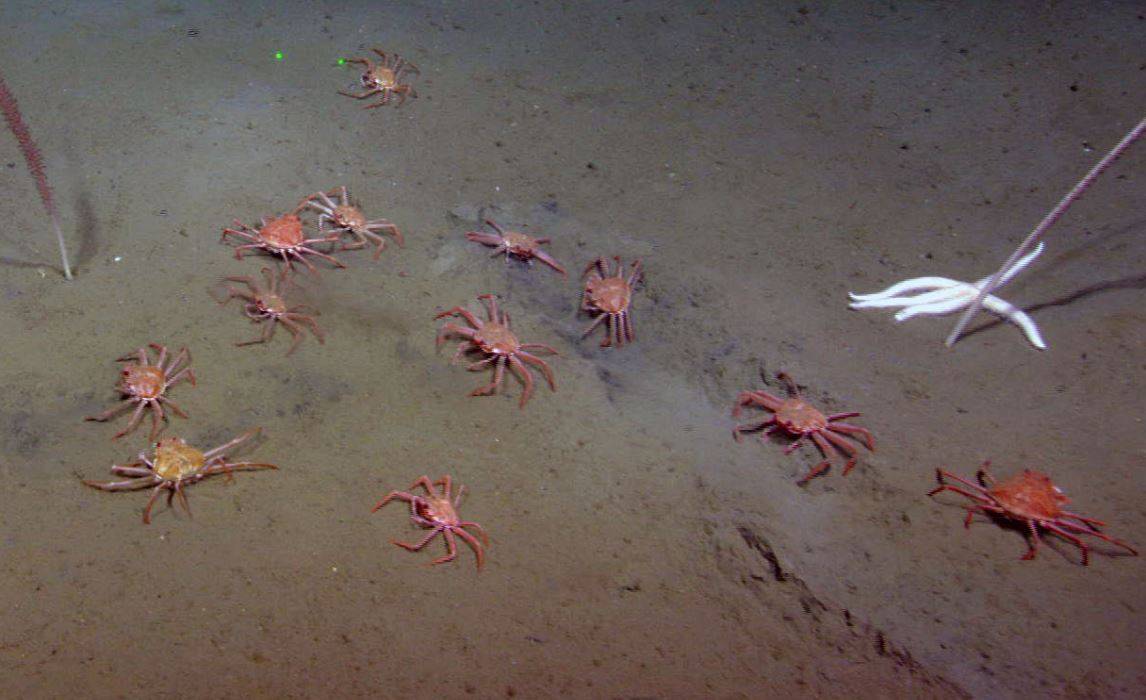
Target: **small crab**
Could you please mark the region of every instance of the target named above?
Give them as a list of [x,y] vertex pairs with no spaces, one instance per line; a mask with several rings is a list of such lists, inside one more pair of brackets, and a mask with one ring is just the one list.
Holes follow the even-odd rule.
[[235,246],[235,259],[242,259],[242,251],[248,249],[257,249],[280,258],[292,268],[295,260],[302,262],[311,271],[317,273],[317,268],[304,256],[314,255],[327,260],[339,268],[346,268],[344,264],[333,257],[314,249],[311,244],[337,241],[338,235],[307,239],[304,234],[302,221],[297,214],[309,204],[309,198],[301,201],[293,210],[281,216],[261,220],[259,229],[250,228],[236,219],[234,223],[239,229],[224,228],[219,242],[224,242],[228,235],[250,242]]
[[486,294],[478,297],[487,307],[488,320],[483,322],[467,309],[459,306],[437,314],[435,319],[451,316],[462,316],[471,327],[465,328],[453,323],[446,323],[440,328],[436,341],[439,346],[451,335],[464,338],[453,358],[455,362],[466,352],[477,351],[488,356],[469,365],[468,370],[475,371],[494,363],[494,381],[471,392],[471,396],[493,395],[502,382],[507,364],[520,377],[525,387],[518,407],[523,407],[533,393],[533,377],[526,363],[536,366],[545,377],[552,391],[556,391],[554,375],[548,364],[525,350],[541,350],[557,355],[557,351],[548,345],[533,343],[521,344],[511,329],[509,314],[499,312],[495,295]]
[[[985,461],[977,474],[979,485],[939,468],[936,473],[939,485],[927,494],[933,496],[943,491],[953,491],[976,502],[966,508],[965,528],[969,528],[975,513],[981,513],[1023,523],[1029,535],[1028,548],[1021,560],[1035,559],[1040,538],[1038,532],[1040,528],[1059,535],[1079,548],[1084,566],[1089,564],[1089,546],[1076,535],[1093,536],[1122,548],[1136,556],[1139,552],[1130,545],[1101,532],[1104,522],[1065,510],[1061,507],[1071,501],[1044,473],[1028,469],[997,484],[987,471],[991,461]],[[958,482],[962,487],[945,483],[948,478]]]
[[803,485],[829,468],[830,464],[829,458],[837,449],[849,457],[842,474],[847,475],[856,463],[856,449],[841,436],[850,435],[861,442],[870,450],[874,451],[874,439],[867,429],[840,422],[843,419],[862,415],[857,412],[839,413],[827,416],[809,404],[802,398],[796,385],[788,374],[781,372],[776,376],[787,385],[789,397],[783,400],[764,391],[746,391],[739,394],[732,412],[733,417],[737,417],[744,406],[755,406],[770,411],[773,415],[763,420],[734,427],[733,436],[739,441],[741,433],[766,428],[761,438],[766,438],[779,429],[797,438],[785,450],[786,455],[798,448],[805,437],[810,437],[825,458],[796,483]]
[[[328,192],[317,192],[308,198],[307,204],[320,212],[318,223],[320,233],[326,234],[325,223],[330,222],[333,234],[339,238],[345,233],[349,233],[356,239],[354,242],[342,245],[341,250],[353,250],[363,248],[372,242],[376,247],[373,258],[378,260],[385,246],[385,239],[376,232],[386,232],[392,234],[399,247],[404,247],[403,236],[396,226],[386,219],[367,220],[362,211],[351,204],[346,186],[341,186],[337,189]],[[341,204],[330,198],[340,193]]]
[[465,236],[469,241],[478,242],[488,246],[496,246],[493,256],[504,253],[507,261],[512,254],[530,263],[533,258],[537,258],[563,275],[567,274],[564,268],[545,252],[540,249],[540,245],[550,242],[550,238],[534,238],[521,232],[504,230],[491,220],[485,219],[485,223],[497,232],[491,233],[476,231],[467,232]]
[[400,97],[396,107],[402,106],[408,96],[417,97],[416,93],[410,84],[401,82],[408,73],[420,74],[418,67],[395,54],[388,54],[376,48],[371,50],[382,59],[380,64],[376,64],[368,58],[347,58],[345,62],[365,65],[365,71],[359,78],[365,91],[358,94],[339,90],[340,94],[358,99],[362,99],[381,93],[380,101],[364,108],[371,109],[384,106],[389,103],[391,96],[396,94]]
[[236,347],[268,342],[272,337],[279,322],[292,334],[292,343],[286,355],[292,354],[304,336],[301,326],[309,329],[320,343],[324,343],[324,334],[313,317],[299,312],[309,309],[304,305],[288,306],[283,296],[283,285],[291,282],[288,276],[288,267],[282,266],[277,276],[270,268],[265,267],[261,270],[265,283],[261,284],[251,277],[226,276],[225,280],[245,285],[249,289],[243,290],[227,285],[228,296],[219,303],[225,304],[235,297],[245,301],[244,313],[255,323],[270,321],[264,328],[261,337],[252,340],[235,343]]
[[631,272],[627,280],[624,275],[624,268],[618,256],[613,258],[617,265],[615,274],[610,275],[607,261],[602,256],[592,261],[586,268],[582,276],[588,275],[583,289],[581,310],[591,313],[596,313],[597,317],[583,333],[582,338],[588,336],[602,321],[606,321],[607,334],[599,346],[609,347],[615,343],[618,347],[627,342],[632,342],[634,338],[630,316],[630,306],[633,288],[642,275],[640,260],[631,263]]
[[[167,420],[163,407],[164,403],[180,417],[187,418],[186,414],[165,396],[168,389],[185,379],[194,386],[196,382],[194,374],[190,367],[191,358],[188,349],[184,347],[168,361],[168,349],[163,345],[152,343],[145,347],[141,347],[135,352],[117,358],[117,362],[132,362],[121,371],[121,378],[117,387],[124,398],[120,404],[98,415],[86,417],[88,421],[107,421],[134,404],[136,408],[127,426],[112,438],[116,439],[128,434],[138,426],[146,409],[151,408],[152,429],[149,440],[153,442],[161,429],[159,422]],[[148,347],[157,353],[157,359],[152,363]]]
[[[372,512],[377,511],[395,499],[410,503],[411,520],[420,527],[433,530],[416,544],[391,541],[396,545],[411,551],[419,551],[440,533],[443,537],[448,549],[447,554],[431,562],[433,566],[454,560],[457,556],[454,534],[463,539],[475,552],[477,569],[481,571],[484,561],[483,545],[464,528],[468,527],[476,529],[485,547],[489,547],[489,537],[477,522],[460,521],[457,511],[465,486],[461,486],[451,502],[451,477],[446,475],[431,484],[428,476],[421,476],[411,485],[411,491],[421,485],[427,493],[426,497],[405,492],[392,491],[373,507]],[[440,493],[434,489],[435,484],[442,487]]]
[[144,452],[139,453],[137,460],[126,465],[113,465],[111,471],[114,475],[132,477],[124,481],[105,482],[82,480],[85,485],[105,491],[131,491],[152,487],[152,493],[143,512],[143,524],[149,524],[152,506],[162,491],[168,490],[168,506],[176,495],[189,516],[191,512],[184,491],[186,487],[210,476],[242,470],[277,469],[276,465],[267,463],[243,462],[228,462],[225,458],[226,453],[260,433],[261,428],[255,428],[218,447],[204,452],[189,445],[181,438],[173,437],[163,439],[155,445],[153,457],[149,459]]

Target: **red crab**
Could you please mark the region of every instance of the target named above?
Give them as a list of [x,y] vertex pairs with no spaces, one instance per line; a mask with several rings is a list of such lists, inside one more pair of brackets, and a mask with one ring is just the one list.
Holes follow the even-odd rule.
[[281,266],[278,276],[269,268],[265,267],[261,270],[265,283],[261,284],[251,277],[228,276],[224,280],[246,285],[246,291],[226,284],[227,297],[219,301],[224,304],[236,297],[245,302],[244,314],[255,323],[267,322],[260,337],[252,340],[234,343],[237,347],[268,342],[272,338],[278,324],[282,324],[292,335],[292,341],[286,355],[291,355],[304,337],[303,328],[310,329],[320,344],[324,343],[324,334],[313,316],[301,312],[309,308],[304,305],[289,305],[284,296],[284,286],[293,282],[287,277],[287,267]]
[[[1076,535],[1087,535],[1101,539],[1124,549],[1136,556],[1139,552],[1130,545],[1101,532],[1104,522],[1065,510],[1061,507],[1071,501],[1044,473],[1028,469],[997,484],[987,471],[991,461],[985,461],[976,475],[980,485],[941,469],[937,469],[937,479],[940,485],[929,492],[929,497],[943,491],[952,491],[975,501],[974,505],[966,506],[967,514],[964,523],[968,529],[975,513],[982,513],[1024,523],[1029,534],[1028,549],[1021,560],[1035,559],[1040,539],[1038,532],[1040,528],[1058,535],[1080,548],[1083,566],[1089,565],[1088,545]],[[963,486],[957,486],[946,483],[945,478],[950,478]]]
[[634,340],[630,311],[633,287],[642,275],[640,259],[632,263],[630,276],[625,278],[623,265],[618,257],[612,258],[616,264],[616,274],[610,274],[607,261],[601,256],[587,265],[583,275],[587,277],[583,291],[581,310],[596,315],[596,318],[582,334],[582,338],[587,337],[601,322],[606,321],[606,335],[600,344],[601,347],[609,347],[614,344],[618,347]]
[[[422,476],[411,485],[411,490],[421,485],[427,493],[426,497],[405,492],[392,491],[373,507],[371,512],[375,512],[396,498],[410,504],[411,520],[420,527],[433,530],[416,544],[393,541],[394,544],[410,551],[418,551],[439,534],[443,536],[448,549],[447,554],[433,561],[433,565],[449,562],[456,558],[455,534],[466,542],[475,552],[477,569],[481,571],[484,561],[483,544],[464,529],[468,527],[476,529],[481,537],[485,547],[489,546],[489,537],[478,523],[460,520],[457,511],[465,487],[461,486],[451,502],[451,477],[446,474],[432,484],[427,476]],[[443,489],[439,493],[434,489],[434,485],[440,485]]]
[[534,238],[521,232],[504,230],[491,220],[486,219],[485,223],[494,229],[496,233],[473,231],[465,233],[467,240],[497,247],[492,256],[504,253],[508,262],[509,255],[514,255],[529,263],[535,257],[565,276],[567,275],[566,270],[550,256],[540,249],[540,245],[550,242],[550,238]]
[[527,364],[535,366],[542,372],[552,391],[556,391],[554,374],[548,364],[526,350],[542,351],[557,355],[557,351],[548,345],[536,343],[521,343],[512,331],[509,315],[499,311],[496,298],[492,293],[478,296],[487,306],[487,321],[482,321],[467,309],[459,306],[437,314],[435,319],[451,316],[461,316],[471,327],[463,327],[449,321],[440,328],[436,341],[438,346],[451,336],[463,338],[454,356],[453,362],[468,352],[479,352],[487,356],[469,365],[467,369],[476,371],[493,364],[494,368],[494,378],[492,382],[471,392],[471,396],[493,395],[501,384],[507,366],[520,377],[525,386],[519,404],[522,408],[532,395],[534,382]]
[[764,391],[746,391],[739,394],[732,415],[736,418],[744,406],[756,406],[772,412],[772,416],[760,421],[737,426],[733,430],[734,437],[739,441],[741,433],[765,428],[762,437],[767,437],[777,430],[781,430],[797,438],[785,450],[786,455],[798,448],[805,437],[810,437],[825,458],[796,483],[803,485],[829,468],[830,464],[829,457],[838,450],[849,457],[842,474],[847,475],[856,463],[856,448],[841,437],[847,434],[860,441],[871,451],[875,450],[873,437],[867,429],[841,422],[842,419],[859,416],[859,412],[849,412],[826,415],[809,404],[803,399],[790,376],[782,372],[776,376],[788,386],[789,397],[783,400]]
[[[135,403],[135,409],[127,426],[112,438],[119,438],[134,430],[139,424],[145,410],[150,407],[152,428],[148,441],[154,442],[161,429],[161,422],[168,420],[162,405],[165,404],[180,417],[187,417],[184,412],[167,398],[166,393],[174,385],[185,380],[195,385],[195,376],[190,367],[191,357],[186,347],[168,359],[168,349],[163,345],[152,343],[116,360],[120,362],[134,361],[122,370],[118,389],[124,398],[121,403],[102,413],[84,418],[90,421],[107,421]],[[157,352],[157,359],[152,363],[148,348]]]
[[295,260],[301,262],[311,271],[317,273],[317,268],[304,256],[313,255],[322,258],[341,268],[347,267],[334,257],[314,249],[311,244],[337,241],[339,236],[335,234],[309,239],[305,238],[302,222],[297,214],[311,202],[309,197],[300,202],[293,210],[281,216],[261,220],[259,229],[250,228],[236,219],[234,223],[239,229],[225,228],[219,242],[224,242],[229,235],[248,242],[235,247],[235,258],[241,259],[243,250],[252,249],[261,250],[273,256],[279,257],[292,268]]

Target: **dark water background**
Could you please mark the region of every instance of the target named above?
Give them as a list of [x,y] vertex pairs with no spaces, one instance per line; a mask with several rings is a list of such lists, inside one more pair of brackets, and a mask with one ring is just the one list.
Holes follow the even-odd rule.
[[[848,311],[845,296],[925,274],[970,280],[989,274],[1042,215],[1145,111],[1142,3],[267,3],[6,2],[0,8],[0,66],[45,154],[79,277],[66,284],[54,269],[54,243],[15,142],[0,131],[0,387],[0,695],[26,696],[293,697],[339,695],[678,697],[836,696],[847,686],[873,696],[1132,697],[1143,691],[1142,560],[1098,553],[1085,569],[1070,546],[1053,543],[1024,563],[1022,533],[982,521],[964,532],[958,499],[926,499],[937,466],[968,474],[989,457],[1002,475],[1029,465],[1050,473],[1083,512],[1108,520],[1112,533],[1145,544],[1143,416],[1144,144],[1122,159],[1050,234],[1043,257],[1003,295],[1032,311],[1051,348],[1038,354],[1012,326],[989,325],[948,352],[941,344],[954,319],[892,323],[889,313]],[[233,347],[256,333],[235,306],[219,308],[208,294],[222,275],[255,274],[265,259],[235,260],[218,239],[221,227],[288,210],[304,193],[346,184],[367,211],[401,226],[407,247],[345,254],[350,270],[324,272],[307,292],[329,337],[285,357],[286,335],[267,346]],[[195,517],[158,505],[152,526],[138,521],[147,494],[103,494],[80,486],[145,447],[146,430],[111,442],[121,425],[82,422],[114,401],[115,357],[148,342],[191,347],[200,384],[172,390],[191,419],[174,419],[166,432],[207,448],[257,424],[267,437],[250,455],[282,469],[202,482],[188,492]],[[796,377],[812,400],[833,410],[859,410],[879,443],[846,479],[833,472],[801,489],[793,481],[818,459],[809,446],[785,458],[781,443],[732,442],[731,399],[782,369]],[[578,283],[537,265],[504,264],[461,237],[484,214],[539,236],[572,272],[599,254],[643,258],[648,275],[633,304],[638,342],[618,353],[579,340]],[[558,392],[544,388],[520,411],[516,384],[494,399],[466,397],[483,380],[434,351],[435,313],[488,291],[502,295],[523,340],[557,345]],[[461,511],[494,538],[480,576],[467,549],[450,566],[426,567],[440,545],[415,556],[388,543],[417,536],[400,506],[368,513],[388,490],[448,472],[470,489]],[[339,94],[357,75],[336,61],[377,46],[419,64],[418,97],[400,109],[367,110]]]

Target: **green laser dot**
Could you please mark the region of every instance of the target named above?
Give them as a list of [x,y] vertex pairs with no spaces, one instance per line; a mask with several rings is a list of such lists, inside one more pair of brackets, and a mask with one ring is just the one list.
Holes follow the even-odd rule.
[[283,60],[285,56],[283,52],[281,51],[276,51],[274,55],[275,60]]
[[339,58],[337,61],[337,65],[341,66],[346,64],[346,59],[344,58]]

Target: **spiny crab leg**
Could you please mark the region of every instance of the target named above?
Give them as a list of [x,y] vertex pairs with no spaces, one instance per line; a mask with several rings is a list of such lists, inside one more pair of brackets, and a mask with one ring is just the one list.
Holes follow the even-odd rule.
[[225,443],[203,453],[204,458],[208,460],[216,456],[220,456],[235,447],[261,434],[261,428],[257,427],[248,430],[235,438]]
[[[456,306],[438,314],[433,318],[437,320],[447,316],[456,315],[460,315],[472,326],[477,329],[481,329],[484,325],[484,322],[477,318],[472,312],[465,308],[460,306]],[[469,329],[460,329],[464,331]]]

